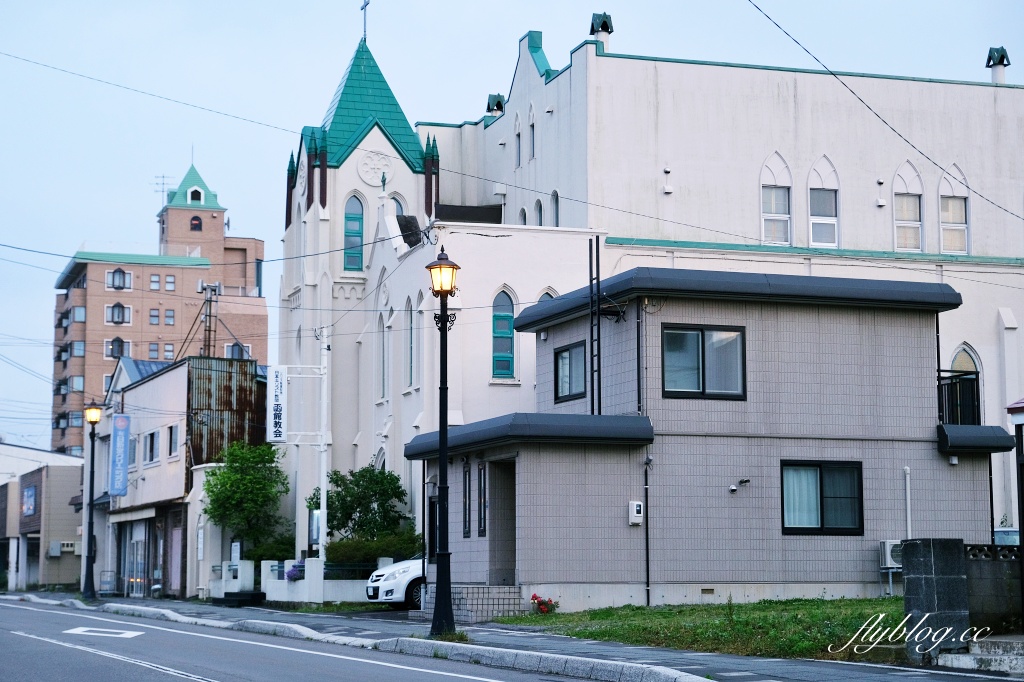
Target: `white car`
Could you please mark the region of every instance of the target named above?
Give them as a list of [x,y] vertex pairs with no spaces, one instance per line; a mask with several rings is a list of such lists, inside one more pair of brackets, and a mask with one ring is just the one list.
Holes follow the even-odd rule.
[[421,609],[421,587],[425,582],[423,572],[423,560],[419,558],[414,558],[409,560],[395,563],[384,567],[374,572],[369,579],[366,586],[366,592],[367,600],[372,603],[386,603],[396,608],[403,606],[415,610]]

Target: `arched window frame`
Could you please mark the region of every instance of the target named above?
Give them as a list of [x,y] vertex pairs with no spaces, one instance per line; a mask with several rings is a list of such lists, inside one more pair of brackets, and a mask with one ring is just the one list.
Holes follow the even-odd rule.
[[365,203],[360,196],[353,194],[346,198],[344,220],[344,250],[343,254],[344,270],[349,271],[363,271],[363,243]]
[[538,226],[543,226],[543,206],[542,201],[538,198],[535,203],[534,210],[536,222]]
[[840,203],[839,180],[835,167],[827,156],[822,156],[811,169],[808,180],[808,206],[809,226],[808,237],[811,247],[839,248],[841,244],[841,237],[839,215]]
[[525,207],[522,207],[519,212],[519,225],[527,225],[527,213]]
[[107,290],[132,290],[132,275],[121,268],[117,268],[112,271],[107,271],[106,284]]
[[971,205],[967,180],[958,165],[954,164],[945,171],[939,183],[939,205],[940,227],[939,241],[942,253],[967,254],[971,251],[970,211]]
[[531,103],[529,113],[529,160],[532,160],[536,158],[536,132],[534,108]]
[[411,299],[407,297],[405,305],[404,321],[405,333],[405,384],[407,388],[413,388],[415,381],[415,365],[416,361],[415,332],[415,315]]
[[108,324],[120,325],[125,324],[131,324],[131,307],[118,302],[106,307],[106,317],[105,322]]
[[895,251],[923,252],[925,248],[923,225],[924,224],[923,185],[920,173],[911,161],[907,160],[898,168],[893,181],[893,217],[894,223],[893,242]]
[[763,243],[777,245],[792,245],[792,175],[786,162],[779,152],[775,151],[764,162],[760,177],[761,215],[761,237]]
[[385,322],[383,314],[379,314],[377,324],[377,338],[376,342],[378,359],[377,368],[378,399],[383,402],[387,397],[387,390],[388,386],[387,375],[387,341],[385,331]]
[[503,288],[495,296],[492,300],[492,378],[502,380],[514,379],[516,375],[515,354],[515,335],[513,327],[516,304],[516,299],[510,290]]
[[402,198],[397,194],[392,194],[390,198],[392,202],[395,212],[395,216],[400,216],[405,215],[405,207]]
[[[198,186],[193,186],[186,192],[187,204],[197,203],[202,204],[204,203],[205,195],[204,191]],[[198,193],[198,197],[195,197],[196,193]]]
[[559,194],[557,190],[551,192],[551,212],[552,224],[555,228],[560,226],[560,217]]
[[119,337],[115,337],[105,343],[105,357],[113,359],[117,359],[123,357],[130,357],[130,341],[126,341]]
[[518,113],[517,113],[514,124],[514,154],[515,168],[517,169],[521,167],[522,155],[521,123]]

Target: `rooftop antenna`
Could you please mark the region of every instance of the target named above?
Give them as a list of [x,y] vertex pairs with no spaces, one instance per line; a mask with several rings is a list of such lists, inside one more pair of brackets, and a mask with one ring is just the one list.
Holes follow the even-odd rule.
[[366,41],[367,33],[367,8],[371,0],[364,0],[360,8],[363,13],[363,22],[364,24],[363,39],[364,43]]
[[150,184],[155,187],[153,191],[159,193],[161,196],[161,202],[166,201],[167,189],[171,185],[170,183],[171,177],[164,175],[159,175],[155,176],[154,175],[155,181]]

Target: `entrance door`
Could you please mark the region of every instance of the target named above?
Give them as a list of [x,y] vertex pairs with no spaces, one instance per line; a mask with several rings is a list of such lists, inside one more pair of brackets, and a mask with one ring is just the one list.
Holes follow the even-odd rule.
[[489,557],[489,573],[488,584],[493,585],[514,585],[518,583],[516,568],[516,524],[515,462],[488,462],[486,509],[488,514],[486,531],[488,539]]
[[181,566],[182,544],[182,527],[176,527],[171,529],[168,568],[169,572],[167,584],[169,585],[169,592],[181,597]]

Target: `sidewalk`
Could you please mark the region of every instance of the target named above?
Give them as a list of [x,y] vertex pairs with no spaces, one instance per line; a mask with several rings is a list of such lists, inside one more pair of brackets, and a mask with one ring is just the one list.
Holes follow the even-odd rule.
[[0,599],[25,601],[250,632],[275,635],[406,654],[476,662],[483,665],[596,680],[658,682],[741,679],[746,682],[823,681],[892,682],[897,678],[949,682],[970,679],[1007,679],[1000,676],[863,664],[791,659],[770,659],[698,652],[585,640],[545,633],[542,628],[501,625],[492,623],[462,626],[472,643],[462,644],[427,640],[431,624],[400,611],[355,612],[340,614],[306,614],[254,607],[230,608],[192,601],[106,598],[85,605],[75,595],[54,593],[32,594],[16,593],[0,595]]

